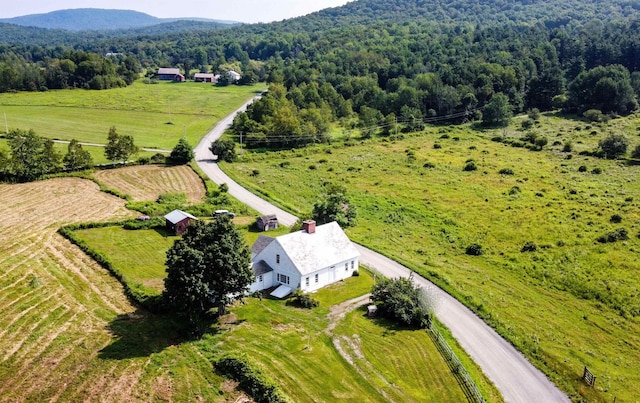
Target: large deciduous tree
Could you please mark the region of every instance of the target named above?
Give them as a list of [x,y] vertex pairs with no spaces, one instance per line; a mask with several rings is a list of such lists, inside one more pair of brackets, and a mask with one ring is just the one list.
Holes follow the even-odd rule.
[[501,93],[495,93],[484,109],[482,123],[485,126],[507,126],[509,123],[512,116],[512,110],[507,96]]
[[138,147],[135,146],[133,137],[128,135],[119,135],[115,126],[112,126],[109,131],[108,138],[108,143],[105,147],[105,157],[113,163],[120,161],[124,163],[134,154],[138,152]]
[[342,227],[354,226],[357,222],[357,210],[350,202],[346,195],[347,191],[343,186],[337,185],[330,185],[327,190],[326,194],[314,204],[312,214],[314,219],[320,224],[336,221]]
[[212,143],[209,149],[213,154],[217,156],[218,160],[222,160],[228,162],[233,162],[236,157],[235,146],[235,142],[230,139],[219,139]]
[[234,300],[243,297],[254,278],[251,266],[251,253],[243,237],[236,229],[228,216],[220,216],[209,222],[196,222],[191,224],[183,235],[167,252],[165,288],[163,296],[175,311],[188,313],[193,323],[199,320],[204,313],[217,306],[219,315],[224,314],[227,306]]
[[68,146],[67,153],[63,156],[63,161],[65,168],[72,171],[77,170],[89,168],[93,164],[93,160],[91,155],[88,151],[83,149],[81,144],[75,139],[72,139]]
[[631,84],[631,80],[629,72],[626,68],[620,65],[611,65],[609,66],[600,66],[579,74],[576,78],[569,86],[569,97],[567,105],[570,111],[580,113],[590,109],[596,109],[606,113],[616,113],[622,115],[626,115],[639,107],[636,98],[634,90]]

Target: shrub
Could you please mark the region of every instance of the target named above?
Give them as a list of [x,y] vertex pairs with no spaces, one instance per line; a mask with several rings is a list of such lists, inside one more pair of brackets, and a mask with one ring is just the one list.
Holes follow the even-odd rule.
[[471,161],[466,163],[463,169],[465,171],[474,171],[478,169],[474,161]]
[[612,223],[618,223],[622,222],[622,216],[618,214],[615,214],[611,216],[610,221]]
[[284,161],[279,164],[279,165],[281,168],[285,168],[290,166],[291,165],[290,161]]
[[599,147],[603,154],[606,159],[615,159],[625,154],[629,145],[629,141],[626,137],[622,135],[612,134],[602,140],[598,143]]
[[623,228],[619,228],[619,229],[597,238],[597,241],[601,243],[611,243],[622,240],[628,240],[628,234],[627,230]]
[[433,146],[434,149],[441,149],[442,147],[439,143],[435,143]]
[[521,189],[517,186],[513,186],[509,191],[509,195],[516,195],[521,193]]
[[595,168],[590,172],[593,174],[601,174],[603,172],[601,168],[597,167]]
[[521,252],[533,252],[537,251],[537,247],[535,243],[528,241],[530,242],[526,242],[521,249]]
[[358,270],[354,270],[356,271],[353,271],[352,276],[355,277],[359,277],[360,275],[359,271]]
[[153,163],[165,163],[166,159],[166,157],[165,155],[160,153],[157,153],[152,156],[151,155],[150,161]]
[[534,122],[535,123],[533,119],[527,119],[521,122],[521,127],[526,130],[534,126]]
[[473,243],[468,246],[467,247],[465,253],[468,255],[475,256],[479,256],[483,254],[484,254],[484,252],[481,245]]
[[435,164],[434,164],[430,162],[426,162],[423,166],[425,168],[431,169],[435,168]]
[[578,172],[585,172],[587,171],[587,167],[583,165],[578,168]]
[[251,396],[257,403],[287,403],[291,401],[280,388],[276,382],[267,375],[259,365],[250,360],[246,354],[242,353],[229,353],[213,362],[214,367],[220,374],[228,377],[238,382],[241,389]]
[[297,307],[302,308],[310,309],[319,306],[319,301],[313,298],[311,295],[303,293],[299,288],[292,293],[291,297],[287,300],[286,304]]
[[148,165],[150,162],[150,158],[148,157],[140,157],[138,160],[138,164],[141,165]]
[[595,109],[590,109],[582,113],[584,117],[591,122],[604,122],[606,119],[605,115],[599,110]]
[[636,159],[640,159],[640,145],[637,145],[633,151],[632,150],[631,157]]
[[572,143],[570,142],[566,142],[563,147],[562,151],[565,152],[571,152],[572,150]]
[[260,172],[259,170],[255,169],[253,169],[250,175],[254,177],[259,176]]
[[371,299],[378,307],[378,312],[382,315],[408,326],[420,328],[428,327],[431,321],[428,304],[422,289],[418,286],[414,285],[412,281],[406,278],[401,278],[393,279],[383,278],[376,283],[372,288],[372,294]]
[[539,119],[541,115],[540,110],[537,108],[532,108],[534,109],[530,109],[527,113],[528,117],[532,120],[534,120],[534,121]]
[[512,169],[508,168],[502,168],[501,170],[500,168],[499,174],[504,175],[514,175],[514,173]]

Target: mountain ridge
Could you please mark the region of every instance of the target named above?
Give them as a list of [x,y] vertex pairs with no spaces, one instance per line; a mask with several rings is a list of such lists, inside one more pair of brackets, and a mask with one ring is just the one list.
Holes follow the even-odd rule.
[[142,28],[179,21],[189,21],[222,24],[232,26],[241,22],[210,19],[197,17],[177,18],[158,18],[142,12],[131,10],[103,9],[95,8],[78,8],[53,11],[48,13],[34,14],[10,18],[0,19],[0,23],[5,23],[25,27],[32,27],[48,29],[59,29],[69,31],[96,31],[134,29]]

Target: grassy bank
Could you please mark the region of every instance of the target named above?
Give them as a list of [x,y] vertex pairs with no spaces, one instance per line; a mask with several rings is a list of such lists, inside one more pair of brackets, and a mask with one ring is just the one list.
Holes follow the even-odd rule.
[[[416,135],[395,138],[343,142],[275,153],[247,153],[240,162],[223,165],[228,174],[253,188],[261,187],[301,211],[309,211],[327,183],[344,184],[359,212],[359,225],[349,230],[350,237],[401,262],[438,283],[482,316],[575,399],[609,400],[634,398],[626,385],[640,382],[640,315],[637,251],[640,247],[640,167],[623,161],[604,160],[580,154],[595,149],[599,140],[611,132],[627,133],[633,149],[640,139],[637,135],[638,117],[631,117],[600,125],[562,119],[552,115],[542,117],[534,132],[549,139],[543,152],[490,140],[495,137],[517,140],[527,134],[515,125],[505,130],[480,132],[467,127],[435,127]],[[585,365],[601,377],[595,389],[585,388],[579,379]],[[596,240],[622,228],[627,232],[629,240],[603,244]],[[473,242],[482,246],[483,256],[466,256],[465,248]],[[473,161],[477,170],[464,171],[464,167]],[[566,143],[571,144],[571,152],[563,152]]]

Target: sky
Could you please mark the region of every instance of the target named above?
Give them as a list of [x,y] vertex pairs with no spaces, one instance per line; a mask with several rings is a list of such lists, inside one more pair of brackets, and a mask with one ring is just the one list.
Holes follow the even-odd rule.
[[177,1],[163,0],[0,0],[0,18],[8,18],[25,15],[45,13],[58,10],[80,8],[93,8],[135,10],[160,18],[193,17],[237,21],[249,23],[277,21],[303,15],[326,8],[340,6],[345,4],[350,0],[181,0]]

